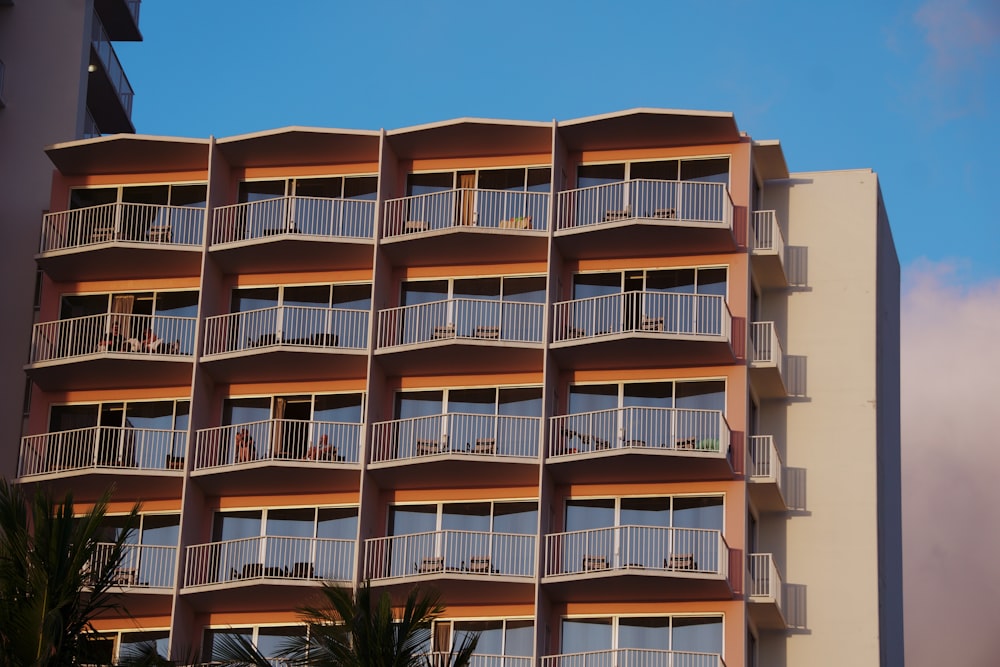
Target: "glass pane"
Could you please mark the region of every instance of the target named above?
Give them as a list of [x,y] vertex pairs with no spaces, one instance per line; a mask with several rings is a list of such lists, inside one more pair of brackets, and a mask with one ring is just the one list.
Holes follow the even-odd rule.
[[180,518],[179,514],[166,514],[164,515],[146,515],[143,519],[141,543],[146,545],[169,546],[177,546],[179,537],[179,526]]
[[377,198],[377,192],[378,180],[376,176],[363,176],[361,177],[349,177],[345,179],[344,190],[344,197],[351,199],[374,200]]
[[156,294],[154,304],[154,311],[156,315],[166,315],[178,317],[197,317],[198,300],[199,296],[197,291],[172,291],[170,292],[160,292]]
[[357,284],[355,285],[338,285],[333,287],[333,304],[334,308],[364,310],[370,310],[371,306],[371,284]]
[[573,292],[573,299],[580,299],[617,294],[622,291],[622,274],[617,271],[612,273],[598,273],[578,274],[574,275]]
[[110,188],[75,188],[71,190],[69,208],[74,209],[84,208],[99,205],[113,203],[118,200],[118,187],[112,187]]
[[390,507],[389,518],[390,534],[396,536],[437,530],[437,505],[409,505],[407,506],[396,506]]
[[149,204],[167,205],[169,202],[169,185],[148,185],[146,186],[127,186],[122,189],[122,202]]
[[109,311],[109,298],[107,294],[101,295],[66,295],[61,299],[60,319],[68,319],[106,313]]
[[561,644],[561,653],[572,653],[608,650],[612,649],[612,623],[610,618],[593,618],[585,619],[580,618],[576,619],[563,619],[562,623]]
[[618,647],[623,648],[670,650],[670,617],[654,617],[652,618],[619,618]]
[[423,392],[401,392],[396,394],[396,400],[395,419],[403,419],[442,414],[443,409],[442,392],[438,391],[427,391]]
[[269,181],[242,182],[239,184],[238,199],[239,203],[244,203],[285,196],[285,180]]
[[279,657],[288,643],[289,638],[294,637],[304,637],[306,634],[306,628],[301,626],[293,626],[289,627],[262,627],[258,629],[257,646],[258,651],[265,657],[274,658]]
[[451,390],[448,394],[448,413],[468,413],[482,415],[494,415],[496,411],[496,402],[497,390],[493,388],[472,389]]
[[674,270],[660,270],[647,272],[645,291],[661,292],[682,293],[690,294],[695,292],[695,269],[676,269]]
[[723,628],[722,619],[717,617],[674,617],[671,648],[675,651],[682,651],[721,654],[723,643]]
[[434,280],[430,281],[412,281],[404,282],[402,286],[402,294],[401,305],[405,306],[431,302],[446,299],[448,294],[448,282],[445,280]]
[[551,189],[551,169],[547,167],[543,168],[533,168],[528,170],[527,183],[527,190],[534,192],[549,192]]
[[118,657],[120,662],[132,661],[139,662],[143,656],[150,656],[153,651],[161,658],[165,660],[168,650],[169,631],[163,630],[161,631],[137,632],[126,632],[121,634]]
[[500,277],[492,278],[458,279],[454,280],[454,298],[484,299],[499,300],[500,296]]
[[495,503],[493,510],[493,532],[500,533],[525,534],[535,535],[537,528],[537,502],[523,502],[511,503]]
[[454,172],[442,172],[440,173],[409,174],[407,178],[407,196],[411,196],[453,189],[454,180]]
[[619,389],[618,385],[574,385],[570,387],[569,406],[569,413],[573,414],[601,410],[618,408],[618,397]]
[[697,293],[726,296],[727,268],[713,268],[709,269],[697,269]]
[[544,276],[526,277],[504,278],[502,288],[504,301],[528,303],[544,303],[546,296],[546,281]]
[[499,620],[489,620],[487,621],[454,621],[453,647],[457,648],[462,645],[467,636],[476,633],[480,635],[475,654],[484,655],[503,655],[503,622]]
[[174,402],[170,401],[132,402],[126,405],[126,427],[149,429],[162,429],[167,430],[171,429],[173,424]]
[[313,537],[315,518],[315,510],[311,508],[300,508],[296,509],[277,509],[268,511],[265,531],[266,535],[309,538]]
[[271,399],[266,397],[258,398],[234,399],[225,399],[223,407],[223,419],[224,425],[242,424],[270,419],[271,410]]
[[507,620],[506,625],[504,655],[511,656],[530,656],[533,654],[534,642],[534,630],[533,621],[527,620]]
[[98,404],[91,405],[56,405],[51,408],[50,415],[49,432],[63,431],[89,427],[98,426],[99,412]]
[[678,497],[673,499],[673,515],[672,519],[674,527],[707,529],[721,531],[723,527],[723,497],[715,497]]
[[315,396],[314,419],[318,421],[324,421],[354,423],[361,423],[363,400],[362,394],[337,394]]
[[542,417],[542,387],[524,387],[522,388],[503,388],[499,390],[499,405],[498,414],[509,416]]
[[650,498],[622,498],[621,503],[619,525],[628,525],[670,527],[670,497],[652,497]]
[[477,531],[490,532],[490,503],[445,503],[442,508],[442,529],[447,530]]
[[676,404],[678,408],[691,409],[725,411],[725,380],[705,381],[676,382]]
[[249,628],[236,628],[225,630],[205,630],[205,643],[203,656],[210,656],[211,661],[222,661],[224,656],[220,651],[219,637],[226,635],[232,636],[237,635],[241,636],[249,642],[252,641],[252,630]]
[[680,167],[681,180],[706,182],[729,183],[729,158],[696,159],[682,160]]
[[331,286],[327,285],[310,285],[308,286],[294,286],[286,287],[284,291],[282,303],[287,306],[326,307],[330,306]]
[[294,194],[299,197],[341,198],[343,179],[338,177],[326,177],[322,178],[294,179]]
[[673,181],[678,179],[679,173],[679,162],[676,160],[667,160],[663,161],[641,162],[633,162],[630,166],[630,179],[667,180]]
[[278,287],[270,287],[268,288],[256,288],[234,289],[232,296],[232,312],[243,312],[276,306],[278,305]]
[[478,175],[478,188],[482,189],[497,190],[509,190],[520,191],[524,190],[525,182],[525,169],[521,168],[507,169],[481,170]]
[[353,540],[357,538],[358,513],[357,508],[321,508],[318,514],[317,537],[329,539],[348,539]]
[[170,197],[170,204],[174,206],[182,206],[204,208],[207,202],[207,185],[203,184],[193,184],[191,185],[175,185],[171,186]]
[[657,407],[664,408],[672,406],[673,382],[644,382],[642,383],[633,383],[624,385],[623,392],[623,406],[628,407],[632,406],[639,407]]
[[613,499],[590,499],[586,500],[566,500],[566,525],[565,529],[567,532],[611,527],[615,525],[615,504]]
[[577,183],[577,187],[581,188],[623,181],[625,177],[625,163],[617,164],[589,165],[578,166]]
[[213,541],[222,541],[260,536],[261,530],[262,512],[258,510],[248,510],[244,511],[220,512],[215,514],[213,536]]

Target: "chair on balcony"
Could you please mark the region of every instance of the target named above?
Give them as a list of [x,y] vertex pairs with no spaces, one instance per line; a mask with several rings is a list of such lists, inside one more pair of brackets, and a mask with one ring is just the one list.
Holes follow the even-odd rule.
[[166,455],[165,468],[171,470],[183,470],[185,461],[184,456],[176,456],[168,454]]
[[487,454],[491,455],[496,453],[496,442],[494,438],[477,438],[471,450],[471,453],[476,454]]
[[674,553],[664,560],[664,568],[670,570],[686,570],[691,571],[699,569],[693,553]]
[[661,219],[676,219],[676,208],[658,208],[654,210],[653,218]]
[[297,562],[293,564],[290,574],[291,577],[297,579],[310,579],[315,578],[314,566],[312,562],[305,561],[303,562]]
[[612,209],[607,210],[605,214],[605,221],[610,221],[626,219],[632,217],[631,208],[630,206],[626,206],[625,208],[616,210]]
[[605,556],[587,555],[583,555],[582,568],[585,572],[589,571],[604,570],[609,568],[608,560]]
[[432,338],[436,340],[455,338],[456,336],[455,324],[448,324],[446,325],[438,325],[434,327],[432,334]]
[[504,229],[532,229],[532,216],[516,216],[510,218],[501,220],[499,223],[499,228]]
[[95,227],[91,233],[90,243],[103,243],[113,241],[117,236],[115,227],[112,225],[108,226]]
[[474,334],[474,338],[498,340],[500,336],[500,327],[493,325],[480,325],[475,327]]
[[419,456],[431,455],[441,453],[442,449],[442,445],[437,440],[429,439],[417,439],[415,445],[416,455]]
[[404,224],[404,233],[411,233],[427,231],[429,228],[429,224],[427,221],[419,220],[407,220]]
[[653,331],[660,332],[664,331],[664,317],[657,317],[643,316],[640,326],[642,331]]
[[444,570],[444,556],[434,556],[432,557],[424,557],[419,563],[415,563],[414,566],[417,573],[422,574],[440,572]]
[[483,574],[498,573],[500,570],[493,569],[491,563],[491,558],[488,556],[471,556],[468,565],[465,569],[470,573]]
[[148,241],[151,243],[155,243],[168,244],[172,242],[172,228],[170,224],[163,224],[161,225],[153,225],[149,228],[148,235]]

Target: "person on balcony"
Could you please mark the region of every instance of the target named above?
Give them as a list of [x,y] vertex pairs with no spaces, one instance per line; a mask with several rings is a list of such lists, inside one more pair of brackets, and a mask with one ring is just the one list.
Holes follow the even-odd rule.
[[141,351],[150,353],[154,352],[159,348],[161,341],[159,337],[153,332],[151,328],[147,328],[141,341]]
[[245,428],[241,428],[237,433],[235,437],[235,463],[249,462],[255,459],[254,441]]
[[306,459],[311,460],[332,460],[333,449],[329,443],[329,438],[327,434],[323,434],[320,438],[318,443],[311,445],[308,449],[306,455]]
[[114,321],[111,326],[111,330],[106,333],[101,345],[104,351],[124,351],[126,348],[126,341],[120,331],[120,326],[118,322]]

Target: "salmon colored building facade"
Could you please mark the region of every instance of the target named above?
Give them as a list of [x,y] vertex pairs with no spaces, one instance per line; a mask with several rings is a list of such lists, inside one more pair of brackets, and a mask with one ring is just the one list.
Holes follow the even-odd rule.
[[554,123],[464,119],[386,132],[291,128],[216,140],[117,135],[56,145],[46,151],[56,168],[37,259],[43,277],[27,372],[34,388],[17,462],[19,484],[73,491],[84,502],[116,484],[115,514],[141,499],[143,519],[119,573],[128,616],[99,619],[109,660],[149,640],[177,658],[198,650],[209,661],[219,633],[246,634],[267,654],[290,634],[305,633],[294,612],[322,580],[353,586],[364,580],[401,596],[417,582],[439,588],[449,608],[433,629],[429,652],[446,651],[467,632],[482,632],[477,665],[521,667],[902,664],[899,516],[898,269],[875,175],[865,171],[789,175],[779,144],[751,140],[727,113],[641,109]]

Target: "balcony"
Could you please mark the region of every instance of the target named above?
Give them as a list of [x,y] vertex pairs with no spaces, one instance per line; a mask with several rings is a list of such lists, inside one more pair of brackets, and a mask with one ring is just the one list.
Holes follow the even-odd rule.
[[263,273],[275,271],[347,270],[352,269],[372,270],[373,261],[375,202],[369,200],[288,196],[215,208],[209,250],[223,271],[229,273]]
[[[474,654],[469,658],[468,667],[533,667],[533,661],[531,657],[527,656],[497,655],[485,654]],[[424,655],[429,660],[426,664],[434,666],[445,667],[450,664],[450,654],[446,652],[433,652]]]
[[101,21],[111,39],[117,41],[142,41],[142,36],[138,28],[141,0],[95,0],[94,6]]
[[549,193],[472,189],[455,189],[389,200],[386,204],[383,231],[383,249],[393,264],[409,266],[436,266],[460,263],[492,263],[542,261],[547,260]]
[[46,214],[43,218],[40,247],[36,259],[40,268],[56,281],[152,278],[200,275],[205,214],[202,208],[121,202]]
[[122,427],[95,426],[84,428],[25,436],[21,441],[18,471],[19,484],[41,483],[59,494],[72,490],[79,498],[98,498],[113,481],[119,496],[134,498],[180,498],[187,436],[185,431]]
[[215,542],[187,547],[183,595],[197,609],[227,610],[290,609],[302,605],[303,587],[314,587],[323,582],[351,582],[353,578],[355,550],[355,541],[350,539],[306,538],[277,536],[256,537]]
[[390,374],[444,374],[450,372],[489,372],[536,371],[542,368],[544,304],[482,299],[455,298],[414,305],[380,310],[376,335],[376,357]]
[[722,411],[645,407],[627,407],[622,408],[551,417],[547,462],[556,480],[565,483],[595,483],[612,480],[623,482],[658,482],[690,480],[732,479],[734,472],[731,448],[732,433]]
[[[29,361],[25,368],[29,378],[46,391],[117,388],[121,389],[166,386],[190,386],[193,358],[196,318],[138,314],[110,313],[34,324]],[[153,344],[144,344],[142,335],[150,329],[158,339]],[[122,335],[114,334],[116,326]]]
[[753,322],[751,328],[750,345],[751,349],[750,360],[750,381],[759,398],[763,399],[778,398],[784,398],[787,394],[784,376],[785,367],[783,350],[774,322]]
[[212,377],[221,382],[339,379],[364,377],[367,363],[369,311],[318,307],[288,306],[275,306],[261,309],[206,318],[203,363]]
[[134,93],[109,37],[99,17],[95,15],[92,28],[90,66],[87,87],[87,106],[103,133],[134,133],[131,115]]
[[748,559],[748,584],[749,614],[759,629],[784,630],[787,626],[783,609],[783,583],[771,553],[751,553]]
[[785,269],[785,242],[774,210],[753,212],[750,240],[750,251],[753,270],[759,286],[765,289],[787,287],[788,281]]
[[205,429],[196,432],[192,475],[215,494],[238,495],[253,492],[278,494],[299,493],[311,488],[327,491],[357,491],[360,481],[360,456],[362,425],[357,423],[273,419]]
[[649,649],[621,648],[599,651],[593,651],[545,656],[541,658],[541,667],[725,667],[725,663],[719,654]]
[[652,292],[626,292],[609,295],[554,303],[553,352],[560,366],[578,369],[604,369],[648,366],[651,357],[664,365],[683,366],[731,363],[735,358],[733,347],[733,319],[724,297],[717,295]]
[[443,530],[365,540],[364,576],[375,585],[391,586],[405,592],[417,582],[431,582],[451,604],[481,603],[484,598],[498,604],[532,601],[534,594],[535,552],[536,540],[534,535],[488,532]]
[[544,558],[545,568],[542,582],[554,598],[568,601],[727,599],[733,594],[729,579],[731,553],[720,531],[705,529],[625,525],[621,526],[546,535]]
[[379,422],[373,425],[370,469],[380,484],[390,488],[441,488],[476,485],[536,485],[538,477],[538,445],[542,418],[451,413],[416,418]]
[[[111,592],[126,595],[129,612],[138,616],[170,614],[176,564],[177,548],[173,546],[126,544],[123,549],[123,558],[111,577],[115,584]],[[98,572],[107,567],[114,544],[97,542],[93,557],[85,567],[85,571]]]
[[558,245],[565,256],[580,259],[615,257],[702,254],[733,251],[737,248],[733,227],[733,203],[726,185],[722,183],[637,179],[565,191],[558,193],[558,209],[555,234]]
[[756,508],[761,511],[785,511],[788,507],[785,499],[784,488],[784,473],[782,461],[775,445],[773,435],[750,436],[749,449],[749,483],[748,488],[751,500]]

